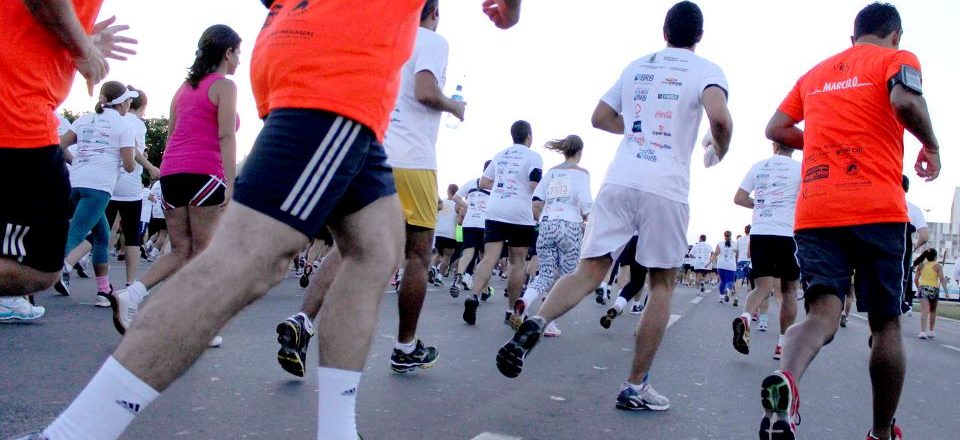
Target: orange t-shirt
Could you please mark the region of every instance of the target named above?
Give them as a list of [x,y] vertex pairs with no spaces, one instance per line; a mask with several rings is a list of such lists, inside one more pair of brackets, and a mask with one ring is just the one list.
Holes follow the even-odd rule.
[[796,230],[908,221],[906,202],[901,183],[904,152],[904,128],[899,122],[890,103],[888,82],[904,64],[920,70],[919,60],[912,53],[871,45],[857,45],[820,63],[801,78],[778,109],[797,121],[805,121],[804,136],[803,179],[796,207]]
[[371,129],[382,142],[396,99],[400,81],[400,69],[412,53],[423,0],[278,0],[273,5],[257,40],[251,67],[251,80],[259,114],[263,119],[272,109],[289,108],[325,110],[353,119]]
[[[53,113],[69,93],[74,76],[75,65],[71,55],[59,42],[53,34],[39,24],[27,10],[23,1],[0,1],[0,96],[0,148],[39,148],[59,143],[57,132],[58,121]],[[103,0],[72,0],[77,16],[87,33],[91,32]]]

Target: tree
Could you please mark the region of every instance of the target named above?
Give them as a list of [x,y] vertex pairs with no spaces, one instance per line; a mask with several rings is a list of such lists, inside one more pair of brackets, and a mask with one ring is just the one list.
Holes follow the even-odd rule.
[[159,117],[157,118],[149,118],[144,120],[147,128],[146,139],[146,156],[151,163],[158,167],[160,166],[166,146],[168,132],[169,120],[165,117]]
[[87,113],[89,112],[74,112],[70,110],[66,109],[63,109],[61,115],[65,118],[72,124],[77,118],[83,114]]

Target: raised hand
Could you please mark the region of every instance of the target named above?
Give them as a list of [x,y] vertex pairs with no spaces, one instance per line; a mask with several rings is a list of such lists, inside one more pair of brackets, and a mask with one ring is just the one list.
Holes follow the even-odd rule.
[[118,33],[129,29],[129,25],[112,25],[117,19],[113,16],[95,25],[91,37],[92,42],[104,57],[119,60],[127,60],[126,55],[133,55],[137,52],[123,45],[134,45],[139,42],[132,38],[116,35]]
[[498,28],[507,29],[517,24],[520,17],[520,0],[484,0],[482,4],[483,11]]

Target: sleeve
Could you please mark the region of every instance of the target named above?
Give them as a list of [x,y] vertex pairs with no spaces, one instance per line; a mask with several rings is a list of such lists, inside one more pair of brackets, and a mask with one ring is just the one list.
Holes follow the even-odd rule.
[[87,119],[84,115],[80,117],[76,118],[73,123],[71,123],[68,129],[76,134],[79,134],[79,127],[82,122]]
[[610,89],[602,96],[601,101],[605,103],[619,113],[622,113],[622,85],[621,83],[623,74],[621,75]]
[[801,91],[803,78],[800,78],[782,102],[778,108],[779,111],[784,113],[796,121],[802,121],[804,113],[803,101]]
[[433,35],[432,38],[425,39],[425,44],[422,50],[418,50],[414,60],[414,72],[419,73],[425,71],[429,71],[435,76],[439,83],[444,79],[448,60],[449,46],[446,40],[438,35]]
[[534,191],[532,196],[533,200],[546,201],[547,193],[551,176],[549,172],[544,177],[539,183]]
[[928,226],[923,213],[918,207],[912,204],[908,203],[908,214],[910,222],[917,230],[928,227]]
[[740,185],[740,189],[742,189],[750,193],[754,192],[755,186],[755,166],[753,166],[748,172],[745,176],[743,180]]
[[581,214],[585,215],[589,214],[591,209],[593,200],[592,199],[591,184],[590,175],[584,172],[585,176],[582,180],[582,184],[580,189],[580,193],[578,199],[580,202]]
[[132,147],[136,147],[136,138],[133,127],[129,124],[122,124],[123,126],[120,131],[118,141],[119,139],[119,147],[122,148]]
[[960,278],[960,257],[958,257],[954,267],[954,272],[953,276],[955,280]]
[[710,87],[715,86],[721,88],[726,96],[728,94],[729,88],[724,74],[721,68],[713,63],[709,63],[707,68],[702,71],[699,80],[699,89],[701,93]]
[[529,177],[531,182],[538,182],[542,179],[543,175],[543,164],[542,157],[538,154],[534,153],[533,157],[531,158],[530,163]]
[[471,188],[475,183],[475,180],[470,180],[461,186],[457,192],[456,195],[464,199],[467,197]]
[[482,176],[489,179],[495,181],[496,171],[496,164],[498,160],[499,154],[494,157],[489,166],[486,167]]
[[889,80],[899,73],[902,66],[906,65],[915,69],[919,72],[922,70],[918,59],[912,52],[901,50],[894,53],[887,65],[885,75],[885,79]]

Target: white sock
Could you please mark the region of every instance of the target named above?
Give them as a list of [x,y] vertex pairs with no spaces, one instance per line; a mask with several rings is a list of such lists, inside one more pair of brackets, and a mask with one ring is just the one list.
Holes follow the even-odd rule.
[[73,266],[69,264],[65,259],[64,261],[64,265],[62,270],[64,273],[71,274],[73,271]]
[[780,334],[778,340],[778,345],[782,347],[783,347],[784,343],[784,335]]
[[618,296],[615,301],[614,307],[619,311],[623,309],[626,305],[627,304],[627,300],[625,298]]
[[51,440],[84,438],[94,440],[110,440],[119,438],[135,417],[160,394],[125,368],[111,356],[74,401],[53,423],[44,430],[43,434]]
[[142,301],[147,296],[149,292],[145,286],[141,281],[137,280],[129,286],[127,288],[128,293],[131,295],[131,299],[138,303]]
[[317,440],[354,440],[358,438],[355,412],[357,389],[361,376],[360,372],[350,371],[330,368],[318,367],[319,394],[318,423]]
[[313,324],[313,323],[309,316],[302,312],[301,312],[294,316],[298,315],[303,317],[304,323],[304,327],[308,334],[313,335],[314,335]]
[[535,289],[529,286],[524,293],[522,299],[528,308],[539,296],[539,292]]
[[602,282],[600,286],[600,289],[606,290],[608,286],[606,282]]
[[749,322],[752,318],[750,314],[746,312],[743,312],[741,316]]
[[399,350],[405,354],[410,354],[416,349],[417,341],[415,338],[414,340],[408,343],[403,343],[398,341],[395,345],[395,349]]

